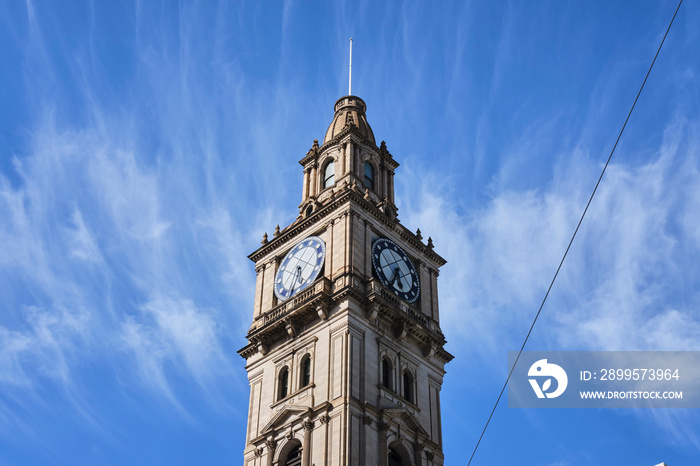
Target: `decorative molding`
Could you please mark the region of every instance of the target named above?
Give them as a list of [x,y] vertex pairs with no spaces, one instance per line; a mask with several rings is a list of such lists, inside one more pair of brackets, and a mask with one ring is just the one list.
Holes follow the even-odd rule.
[[390,424],[386,422],[382,421],[380,422],[378,422],[377,426],[380,432],[385,432],[390,428]]
[[365,329],[362,327],[351,322],[349,322],[348,325],[349,328],[354,330],[362,336],[366,335],[365,334]]
[[315,425],[313,421],[304,421],[302,425],[303,425],[304,430],[308,431],[312,431],[314,429],[314,425]]
[[251,383],[253,381],[264,374],[264,369],[261,369],[255,373],[249,374],[248,378]]
[[325,200],[325,205],[320,206],[319,210],[309,217],[300,219],[283,229],[281,235],[259,248],[247,257],[256,263],[267,255],[280,248],[280,246],[294,239],[308,229],[318,227],[321,219],[333,214],[344,204],[348,204],[352,201],[375,219],[396,233],[417,251],[422,253],[438,266],[444,265],[446,260],[422,243],[416,235],[398,222],[389,218],[379,207],[363,199],[363,193],[358,192],[351,189],[347,189],[338,193],[334,198]]
[[328,414],[325,414],[319,417],[319,422],[320,420],[321,424],[327,424],[329,423],[331,418]]
[[366,414],[363,418],[363,421],[365,425],[371,426],[372,422],[373,422],[373,418],[371,416],[367,415]]
[[349,322],[345,321],[334,327],[331,327],[329,333],[332,334],[336,333],[348,327],[348,323]]

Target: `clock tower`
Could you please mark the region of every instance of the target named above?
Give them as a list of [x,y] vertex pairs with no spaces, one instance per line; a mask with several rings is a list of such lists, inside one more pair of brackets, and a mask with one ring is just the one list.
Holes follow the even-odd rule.
[[446,261],[435,252],[430,237],[425,243],[419,231],[413,233],[399,222],[394,197],[394,170],[399,166],[383,141],[378,147],[366,116],[366,103],[358,97],[350,95],[340,98],[334,105],[334,115],[321,145],[316,140],[300,162],[303,169],[302,199],[297,220],[284,228],[277,227],[271,239],[265,234],[261,247],[250,255],[257,274],[252,326],[247,334],[248,344],[238,352],[245,360],[251,390],[244,461],[245,466],[326,465],[443,466],[440,396],[445,364],[453,358],[444,348],[446,342],[440,327],[437,286],[438,270]]

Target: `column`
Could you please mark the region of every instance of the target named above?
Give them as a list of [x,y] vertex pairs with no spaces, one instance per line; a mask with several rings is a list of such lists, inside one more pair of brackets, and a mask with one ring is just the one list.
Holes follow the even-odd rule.
[[310,176],[309,169],[304,169],[303,187],[302,192],[303,190],[302,202],[304,202],[309,196],[309,178]]
[[348,147],[346,156],[348,160],[348,168],[347,172],[350,173],[354,173],[355,167],[355,155],[354,146],[351,140],[348,143],[347,147]]
[[267,449],[267,466],[273,466],[273,459],[275,451],[276,445],[276,441],[271,439],[270,439],[266,441]]
[[315,196],[317,193],[318,180],[317,171],[318,164],[315,161],[311,168],[310,183],[310,196]]
[[314,426],[314,422],[308,420],[303,423],[304,433],[304,437],[302,451],[302,466],[311,466],[311,457],[312,449],[311,440],[311,436]]

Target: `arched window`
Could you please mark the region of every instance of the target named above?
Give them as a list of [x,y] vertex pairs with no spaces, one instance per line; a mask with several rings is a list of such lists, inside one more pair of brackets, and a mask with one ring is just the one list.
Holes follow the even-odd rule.
[[325,188],[332,186],[335,183],[334,178],[334,162],[330,161],[326,166],[324,171],[322,187]]
[[284,398],[288,395],[289,381],[289,369],[285,366],[280,372],[278,376],[278,401]]
[[300,388],[305,387],[310,384],[311,380],[311,357],[307,353],[302,359],[301,365],[300,384]]
[[298,445],[292,449],[287,455],[286,461],[279,463],[287,466],[300,466],[302,459],[302,452],[301,447],[302,446]]
[[381,367],[382,373],[382,385],[387,388],[391,390],[392,388],[392,365],[390,360],[386,357],[382,359]]
[[374,189],[374,168],[368,161],[364,163],[364,186],[370,189]]
[[403,373],[403,398],[410,402],[413,402],[413,378],[411,374],[407,369]]

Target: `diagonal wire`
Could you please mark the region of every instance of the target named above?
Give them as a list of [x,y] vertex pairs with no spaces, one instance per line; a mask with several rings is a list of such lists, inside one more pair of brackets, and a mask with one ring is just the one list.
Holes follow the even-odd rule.
[[683,1],[684,0],[680,0],[656,53],[627,116],[593,191],[584,210],[553,278],[538,310],[529,329],[516,358],[491,412],[468,462],[467,466],[470,466],[482,439],[506,388],[513,372],[543,308],[545,303],[564,262],[597,190],[624,131],[634,109],[649,76]]

